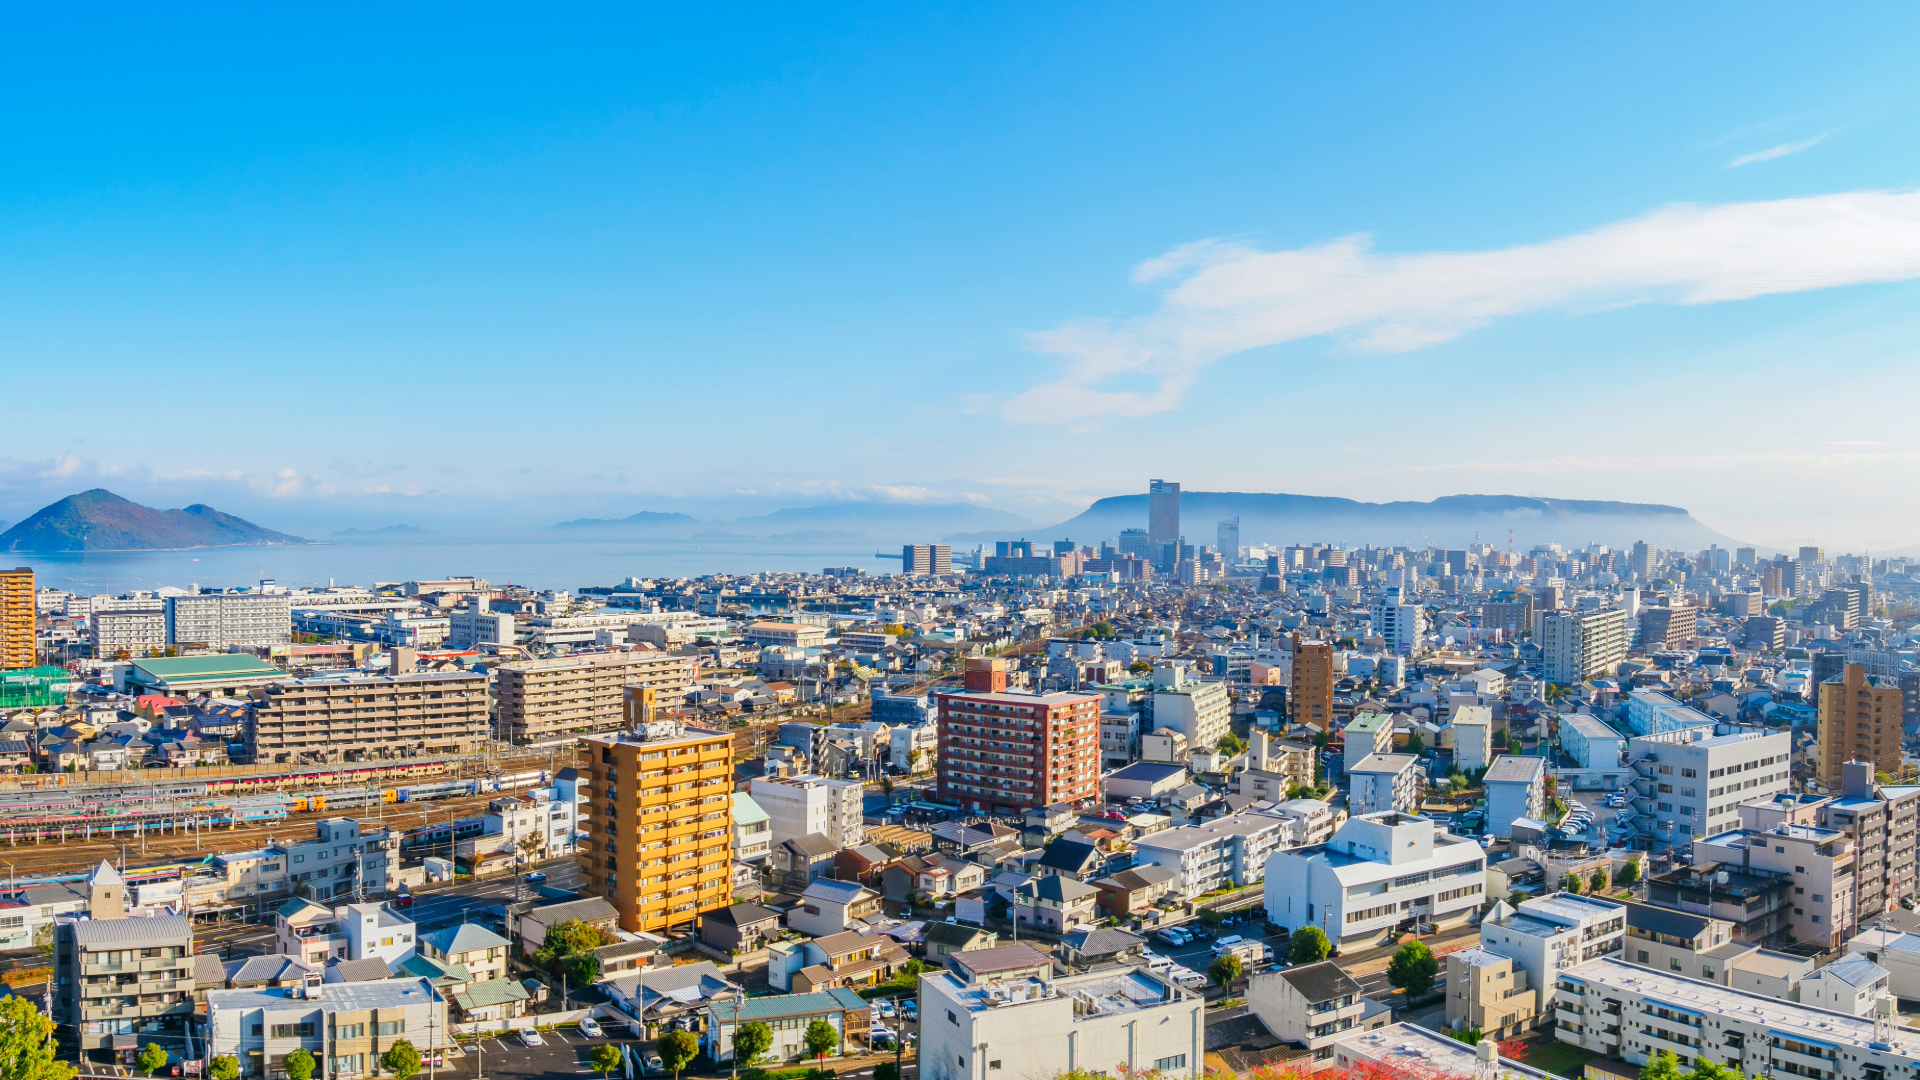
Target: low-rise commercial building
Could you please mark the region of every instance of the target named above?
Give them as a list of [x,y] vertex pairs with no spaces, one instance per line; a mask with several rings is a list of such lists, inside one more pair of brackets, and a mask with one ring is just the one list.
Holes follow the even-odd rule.
[[1265,874],[1265,911],[1270,922],[1289,929],[1317,925],[1342,949],[1384,939],[1404,928],[1441,929],[1460,924],[1475,915],[1484,900],[1486,857],[1478,844],[1438,829],[1432,820],[1393,812],[1348,818],[1327,843],[1306,848],[1277,850],[1268,857]]
[[424,977],[300,986],[210,990],[207,994],[206,1061],[221,1056],[235,1056],[245,1078],[286,1077],[285,1058],[296,1050],[306,1050],[321,1066],[314,1074],[345,1080],[376,1075],[380,1057],[397,1042],[406,1041],[423,1051],[451,1045],[446,998]]
[[1480,948],[1495,955],[1509,957],[1526,972],[1533,986],[1549,986],[1558,972],[1596,958],[1619,955],[1624,947],[1628,912],[1619,902],[1563,893],[1525,900],[1511,915],[1481,923]]
[[[928,1080],[979,1080],[996,1076],[1049,1077],[1077,1069],[1143,1075],[1153,1071],[1169,1079],[1201,1076],[1205,1038],[1202,999],[1170,980],[1142,968],[1122,968],[1063,978],[1053,978],[1051,961],[1002,970],[981,960],[985,969],[955,964],[948,971],[922,976],[918,1003],[920,1020],[919,1071]],[[952,959],[979,960],[1014,947],[958,953]]]

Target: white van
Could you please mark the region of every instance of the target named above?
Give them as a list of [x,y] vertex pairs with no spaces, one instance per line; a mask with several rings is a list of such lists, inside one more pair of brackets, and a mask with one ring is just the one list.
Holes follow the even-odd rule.
[[1212,947],[1212,952],[1217,956],[1231,951],[1234,946],[1240,944],[1245,938],[1241,935],[1228,935],[1215,941]]
[[1178,984],[1190,989],[1207,985],[1208,981],[1207,976],[1183,967],[1168,974]]

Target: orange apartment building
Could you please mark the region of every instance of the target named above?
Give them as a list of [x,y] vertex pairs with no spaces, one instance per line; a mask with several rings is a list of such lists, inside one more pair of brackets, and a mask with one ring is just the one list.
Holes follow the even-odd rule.
[[1292,672],[1287,704],[1290,718],[1297,723],[1310,724],[1323,731],[1329,730],[1333,721],[1333,689],[1335,685],[1332,642],[1305,641],[1296,633],[1292,638]]
[[733,734],[657,720],[628,730],[584,735],[579,763],[583,827],[592,838],[579,841],[576,857],[582,870],[581,896],[602,896],[617,909],[623,930],[659,933],[692,925],[701,914],[730,905],[733,852]]
[[30,567],[21,567],[11,570],[0,570],[0,670],[22,669],[36,666],[35,634],[35,591],[34,574]]

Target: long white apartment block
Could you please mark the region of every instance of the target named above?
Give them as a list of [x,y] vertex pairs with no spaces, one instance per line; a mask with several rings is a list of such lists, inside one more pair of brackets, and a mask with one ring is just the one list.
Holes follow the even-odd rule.
[[1709,1060],[1753,1076],[1903,1080],[1920,1072],[1920,1031],[1904,1026],[1898,1014],[1857,1017],[1670,974],[1610,958],[1595,960],[1560,973],[1553,986],[1558,1040],[1641,1065],[1655,1054],[1670,1050],[1684,1061]]

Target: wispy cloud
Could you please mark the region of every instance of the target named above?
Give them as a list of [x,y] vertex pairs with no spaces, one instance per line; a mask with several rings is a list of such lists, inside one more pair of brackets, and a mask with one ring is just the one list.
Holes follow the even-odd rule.
[[1366,236],[1352,236],[1305,248],[1274,252],[1216,239],[1186,244],[1139,264],[1133,277],[1142,282],[1172,281],[1155,312],[1128,320],[1077,320],[1030,336],[1031,348],[1059,358],[1058,376],[996,404],[1008,421],[1085,427],[1103,418],[1150,415],[1178,408],[1188,387],[1210,363],[1247,350],[1323,335],[1341,336],[1361,349],[1379,353],[1404,352],[1443,342],[1503,317],[1551,308],[1586,309],[1647,303],[1705,304],[1855,284],[1920,278],[1920,192],[1860,192],[1718,206],[1680,205],[1549,242],[1491,251],[1378,255]]
[[1839,129],[1834,129],[1805,140],[1780,144],[1767,149],[1737,157],[1728,162],[1727,168],[1736,168],[1755,163],[1763,162],[1799,153],[1820,143]]

